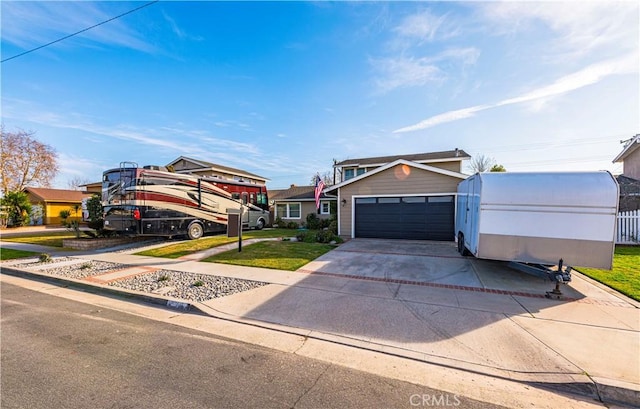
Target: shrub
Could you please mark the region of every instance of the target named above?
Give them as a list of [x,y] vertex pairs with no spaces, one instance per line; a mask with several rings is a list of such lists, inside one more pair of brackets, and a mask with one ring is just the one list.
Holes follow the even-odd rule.
[[321,221],[316,214],[317,213],[309,213],[306,217],[306,227],[311,230],[316,230],[321,228]]
[[334,220],[330,220],[327,229],[335,235],[339,234],[338,233],[338,223],[336,219],[332,219]]
[[47,263],[52,261],[52,258],[50,254],[45,253],[41,253],[39,256],[39,261],[43,263]]
[[299,227],[298,223],[293,221],[290,221],[286,224],[286,228],[291,229],[297,229]]

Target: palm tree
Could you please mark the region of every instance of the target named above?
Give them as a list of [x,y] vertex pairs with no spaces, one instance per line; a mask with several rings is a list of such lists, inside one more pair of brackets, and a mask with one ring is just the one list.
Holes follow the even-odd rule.
[[29,223],[32,207],[29,201],[26,193],[19,191],[7,192],[4,197],[0,200],[0,204],[5,207],[8,217],[8,226],[23,226]]

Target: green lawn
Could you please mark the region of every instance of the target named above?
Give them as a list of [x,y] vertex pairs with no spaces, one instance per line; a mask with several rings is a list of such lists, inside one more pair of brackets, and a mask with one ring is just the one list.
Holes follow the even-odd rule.
[[613,266],[612,270],[605,270],[581,267],[576,267],[576,270],[624,294],[637,301],[640,301],[640,246],[616,246],[613,262]]
[[[226,244],[237,242],[239,238],[229,238],[224,234],[209,236],[196,240],[190,240],[136,253],[134,254],[139,255],[157,257],[170,258],[175,259],[190,254]],[[268,238],[291,237],[295,236],[298,231],[290,229],[267,229],[263,230],[244,231],[242,235],[243,241],[252,238]]]
[[6,260],[22,258],[33,256],[36,256],[38,253],[28,251],[3,248],[0,251],[0,260]]
[[296,242],[286,241],[266,241],[252,244],[242,248],[242,253],[237,250],[232,250],[209,257],[201,261],[255,267],[259,267],[294,271],[336,247],[328,244]]
[[7,237],[6,235],[2,237],[2,241],[24,243],[63,248],[62,240],[65,239],[75,238],[75,233],[71,232],[39,232],[34,234]]

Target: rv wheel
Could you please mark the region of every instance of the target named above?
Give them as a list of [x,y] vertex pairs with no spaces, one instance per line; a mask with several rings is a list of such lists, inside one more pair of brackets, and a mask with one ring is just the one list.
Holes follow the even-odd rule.
[[462,256],[467,256],[471,254],[469,252],[466,248],[464,244],[464,234],[461,232],[458,233],[457,247],[458,251]]
[[265,220],[263,219],[259,219],[257,222],[256,226],[256,230],[262,230],[265,226]]
[[197,222],[194,222],[189,226],[188,231],[188,235],[189,239],[193,240],[198,239],[202,237],[204,232],[203,228],[201,224]]

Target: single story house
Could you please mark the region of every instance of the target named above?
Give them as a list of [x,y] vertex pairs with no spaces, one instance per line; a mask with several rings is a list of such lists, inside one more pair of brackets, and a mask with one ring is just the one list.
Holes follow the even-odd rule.
[[638,134],[626,141],[623,149],[612,162],[623,164],[623,174],[616,177],[620,187],[620,192],[619,211],[630,211],[640,209],[640,134]]
[[469,176],[462,173],[462,162],[471,158],[464,150],[455,149],[450,151],[353,159],[336,163],[334,167],[340,176],[340,182],[325,189],[325,194],[336,197],[338,206],[338,234],[344,238],[372,238],[430,240],[454,240],[455,235],[454,228],[457,184]]
[[324,192],[320,195],[319,209],[316,208],[315,197],[315,186],[299,186],[291,185],[289,189],[270,190],[269,195],[270,209],[273,223],[278,217],[287,222],[294,222],[300,225],[305,222],[308,214],[313,213],[317,215],[319,219],[326,219],[330,218],[332,214],[335,214],[337,197],[328,197]]
[[32,217],[32,224],[57,225],[61,224],[60,212],[67,209],[71,214],[68,220],[82,220],[83,212],[82,204],[84,200],[90,198],[93,194],[75,190],[53,189],[28,187],[23,189],[34,209],[33,213],[35,217]]

